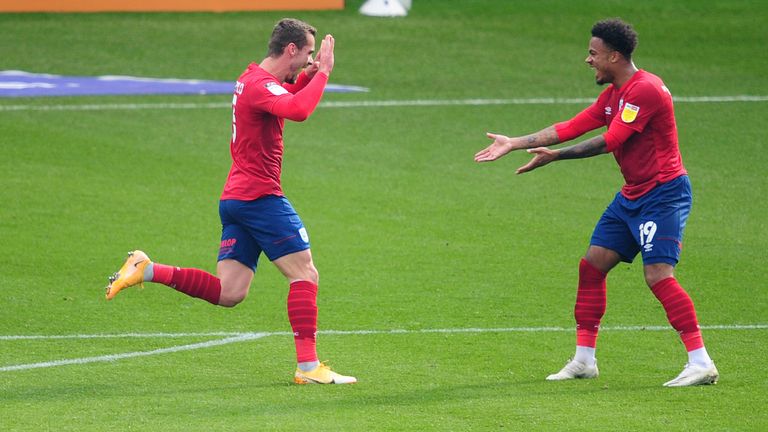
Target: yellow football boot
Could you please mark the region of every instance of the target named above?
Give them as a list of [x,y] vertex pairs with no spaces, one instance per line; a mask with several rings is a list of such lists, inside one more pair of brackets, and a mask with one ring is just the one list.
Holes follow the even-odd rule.
[[330,367],[326,366],[324,363],[320,363],[318,367],[311,371],[307,372],[301,370],[297,368],[295,373],[294,380],[295,384],[352,384],[358,382],[355,377],[341,375],[332,371]]
[[143,289],[143,282],[144,270],[146,266],[152,263],[148,256],[141,250],[136,250],[128,253],[128,257],[120,270],[109,277],[109,284],[106,288],[106,299],[110,300],[116,296],[120,290],[137,285],[140,285]]

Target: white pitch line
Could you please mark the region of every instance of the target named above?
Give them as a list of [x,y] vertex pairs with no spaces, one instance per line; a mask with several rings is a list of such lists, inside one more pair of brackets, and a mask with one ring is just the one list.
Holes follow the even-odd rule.
[[[0,372],[4,372],[54,367],[67,365],[114,361],[122,359],[140,357],[214,347],[232,343],[258,339],[270,336],[291,336],[291,332],[275,332],[242,333],[234,332],[180,333],[147,333],[60,335],[16,335],[0,336],[0,340],[40,340],[114,338],[169,338],[194,337],[227,336],[223,339],[146,351],[133,352],[92,357],[13,365],[0,367]],[[328,330],[319,332],[320,334],[335,335],[412,334],[440,333],[445,334],[470,333],[529,332],[572,332],[574,327],[512,327],[510,328],[463,328],[419,329],[411,330],[401,329],[379,330]],[[705,330],[761,330],[768,329],[768,324],[748,324],[746,325],[719,325],[701,326]],[[671,331],[670,326],[614,326],[600,329],[604,331]]]
[[251,333],[232,337],[216,340],[192,344],[176,346],[148,351],[142,351],[82,358],[57,360],[53,361],[15,365],[0,367],[0,372],[24,370],[54,367],[75,364],[85,364],[89,363],[114,361],[122,359],[148,356],[192,350],[206,348],[244,341],[258,339],[269,335],[265,333]]
[[[147,338],[180,338],[203,337],[238,337],[259,335],[259,337],[292,335],[287,331],[278,331],[264,332],[206,332],[194,333],[190,332],[180,333],[136,333],[102,334],[43,335],[0,335],[0,341],[27,340],[91,339]],[[574,331],[574,327],[507,327],[505,328],[452,328],[430,329],[396,329],[374,330],[320,330],[317,334],[336,335],[402,334],[455,333],[495,333],[518,332],[525,333],[548,332],[567,332]],[[768,329],[768,324],[729,324],[725,325],[702,325],[701,330],[761,330]],[[611,326],[601,327],[601,331],[671,331],[671,326],[665,326],[638,325],[639,326]]]
[[[234,337],[255,334],[251,332],[203,332],[201,333],[132,333],[110,334],[83,334],[61,335],[8,335],[4,336],[0,335],[0,341],[5,340],[46,340],[69,339],[108,339],[131,338],[181,338],[204,337]],[[289,332],[259,332],[258,334],[262,334],[265,336],[270,336],[282,334],[286,335],[293,334]]]
[[[523,98],[493,99],[471,98],[469,99],[440,99],[349,101],[335,101],[321,102],[319,106],[323,108],[356,108],[379,107],[423,107],[446,106],[479,106],[502,105],[544,105],[585,104],[592,103],[596,98]],[[0,105],[0,111],[82,111],[127,110],[144,110],[148,109],[163,110],[186,109],[217,109],[230,108],[231,104],[227,102],[211,102],[207,103],[131,103],[99,104],[26,105]],[[682,96],[673,98],[676,103],[722,103],[745,102],[768,102],[768,95],[726,95],[724,96],[694,96],[690,97]]]

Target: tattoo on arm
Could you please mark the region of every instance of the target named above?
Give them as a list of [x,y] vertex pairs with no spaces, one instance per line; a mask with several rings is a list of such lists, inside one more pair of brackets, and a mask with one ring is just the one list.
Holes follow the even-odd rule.
[[559,143],[559,138],[557,134],[554,126],[551,126],[533,134],[528,135],[523,138],[526,144],[526,148],[544,147],[553,145]]
[[575,159],[592,157],[606,152],[606,144],[604,136],[600,135],[584,141],[578,144],[560,149],[559,152],[558,159]]

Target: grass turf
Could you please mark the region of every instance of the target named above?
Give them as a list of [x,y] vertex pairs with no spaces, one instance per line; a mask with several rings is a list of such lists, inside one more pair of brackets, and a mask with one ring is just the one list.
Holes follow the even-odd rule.
[[[341,371],[357,375],[361,383],[352,387],[323,388],[289,386],[294,354],[289,336],[277,335],[211,348],[130,359],[0,373],[2,430],[292,430],[310,427],[320,430],[765,430],[768,420],[762,409],[768,386],[762,367],[768,339],[764,330],[705,330],[705,340],[724,378],[710,388],[663,389],[660,384],[678,373],[686,357],[673,331],[603,331],[599,347],[601,378],[588,382],[546,383],[542,377],[558,369],[572,352],[571,331],[320,335],[320,353]],[[518,153],[493,164],[475,165],[471,155],[487,144],[484,131],[524,134],[575,114],[584,105],[320,108],[306,124],[287,124],[283,186],[309,229],[321,278],[320,329],[359,330],[542,327],[571,327],[577,265],[597,218],[622,182],[611,156],[558,163],[522,177],[512,174],[528,157]],[[213,270],[218,240],[217,198],[228,169],[229,112],[227,108],[178,110],[2,111],[0,118],[0,264],[1,335],[287,331],[285,282],[263,258],[248,300],[233,310],[214,308],[159,286],[123,292],[114,302],[105,303],[101,289],[129,249],[141,247],[159,262]],[[621,15],[641,32],[636,64],[660,75],[677,96],[768,95],[759,48],[768,7],[756,2],[645,2],[641,4],[550,1],[530,3],[482,1],[450,2],[419,0],[406,19],[381,20],[358,16],[353,0],[343,12],[294,13],[337,38],[337,64],[331,82],[371,87],[370,94],[327,94],[326,101],[523,97],[594,97],[599,91],[583,61],[590,25],[599,18]],[[692,180],[695,198],[677,276],[694,299],[702,325],[765,324],[766,190],[760,121],[768,112],[767,103],[676,104],[683,158]],[[5,68],[75,75],[115,74],[233,80],[249,60],[260,60],[270,26],[286,13],[0,15]],[[160,349],[217,339],[197,336],[187,338],[0,340],[0,366]],[[663,311],[644,285],[640,263],[619,266],[611,275],[605,327],[666,325]],[[99,103],[228,102],[229,95],[8,99],[1,106]]]

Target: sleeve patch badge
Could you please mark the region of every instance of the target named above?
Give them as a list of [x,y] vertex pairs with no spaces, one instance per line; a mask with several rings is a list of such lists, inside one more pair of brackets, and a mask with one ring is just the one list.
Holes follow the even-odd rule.
[[266,84],[265,85],[266,89],[271,93],[276,96],[278,96],[289,93],[286,89],[277,83],[275,82],[270,82]]
[[636,118],[639,112],[640,107],[629,103],[626,103],[621,113],[621,119],[626,123],[632,123]]

